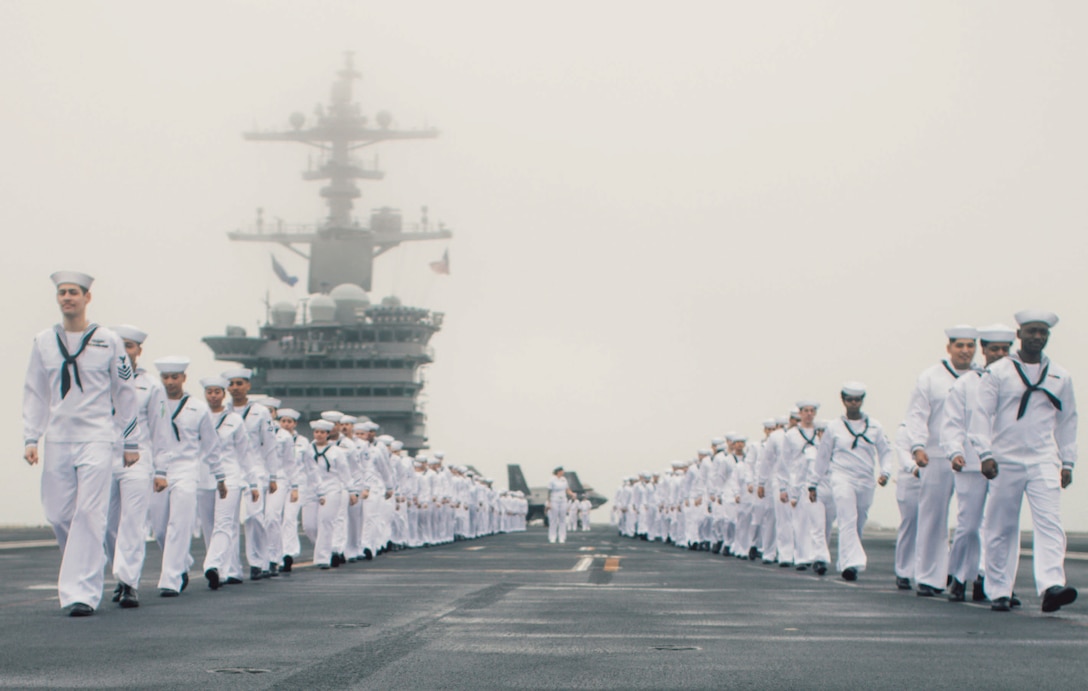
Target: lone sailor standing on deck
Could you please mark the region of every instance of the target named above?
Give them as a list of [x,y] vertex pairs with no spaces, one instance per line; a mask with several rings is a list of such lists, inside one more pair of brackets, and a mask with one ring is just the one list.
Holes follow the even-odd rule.
[[993,363],[979,382],[976,405],[969,422],[969,440],[976,445],[983,475],[990,479],[990,497],[984,521],[986,592],[995,611],[1009,611],[1018,561],[1008,557],[1018,547],[1020,507],[1026,495],[1033,519],[1033,554],[1035,581],[1044,612],[1051,612],[1075,601],[1078,591],[1066,585],[1064,566],[1066,539],[1060,516],[1060,491],[1070,485],[1077,456],[1076,439],[1077,414],[1072,381],[1069,373],[1042,353],[1059,318],[1053,313],[1027,309],[1016,314],[1020,350]]
[[548,492],[548,499],[546,507],[548,518],[549,534],[548,538],[550,543],[564,543],[566,539],[566,519],[568,498],[573,499],[575,495],[569,488],[568,482],[564,476],[564,469],[560,466],[553,471],[554,477],[549,481]]
[[90,616],[101,600],[106,556],[104,548],[113,456],[119,435],[124,439],[123,464],[130,467],[140,459],[134,436],[137,425],[137,403],[132,368],[120,337],[112,331],[87,321],[86,313],[93,277],[77,272],[63,271],[52,274],[63,322],[36,335],[25,380],[23,415],[26,462],[33,466],[39,462],[38,444],[45,437],[42,489],[43,510],[54,531],[63,555],[58,579],[59,603],[72,616]]

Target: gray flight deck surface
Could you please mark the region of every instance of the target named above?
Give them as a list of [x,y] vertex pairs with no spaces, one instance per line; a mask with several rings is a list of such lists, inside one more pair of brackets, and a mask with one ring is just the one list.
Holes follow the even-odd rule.
[[[1088,596],[1055,614],[1042,614],[1032,583],[1030,555],[1023,557],[1017,591],[1025,605],[1012,613],[992,613],[987,605],[950,603],[895,590],[891,565],[895,538],[885,532],[866,538],[871,568],[851,585],[831,573],[825,576],[621,538],[603,526],[587,533],[572,533],[565,545],[549,545],[542,529],[393,554],[328,571],[302,567],[290,576],[209,591],[199,571],[199,547],[189,589],[178,599],[157,597],[158,548],[151,544],[139,610],[120,610],[107,599],[92,618],[74,619],[61,615],[54,588],[59,559],[56,548],[15,544],[49,539],[48,531],[0,531],[0,687],[281,688],[479,689],[484,688],[774,688],[778,689],[981,688],[1085,688],[1088,675]],[[1088,537],[1070,538],[1069,584],[1088,588]]]

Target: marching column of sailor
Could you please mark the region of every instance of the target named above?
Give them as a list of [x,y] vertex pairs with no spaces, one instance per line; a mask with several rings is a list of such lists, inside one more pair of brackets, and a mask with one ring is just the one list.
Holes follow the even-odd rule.
[[[710,439],[710,448],[697,450],[689,460],[673,461],[668,469],[624,477],[613,498],[612,520],[620,535],[700,551],[825,575],[831,559],[828,547],[834,527],[838,534],[835,569],[846,581],[856,581],[869,567],[863,537],[869,511],[881,488],[894,481],[899,514],[893,575],[896,587],[927,598],[945,594],[950,602],[965,602],[969,583],[974,602],[989,601],[992,611],[1008,611],[1022,603],[1013,590],[1019,564],[1021,508],[1025,498],[1032,513],[1034,579],[1043,612],[1052,612],[1077,600],[1077,590],[1066,583],[1064,566],[1066,540],[1060,517],[1060,492],[1071,485],[1077,457],[1076,432],[1077,413],[1071,375],[1043,353],[1059,317],[1044,310],[1024,310],[1015,315],[1017,330],[1000,324],[979,328],[960,324],[945,330],[947,357],[920,373],[893,443],[880,423],[862,411],[868,392],[861,382],[846,382],[838,393],[845,412],[832,421],[815,420],[819,404],[811,399],[798,400],[788,416],[763,420],[763,438],[751,444],[736,431]],[[956,499],[955,531],[949,539],[949,516],[953,495]],[[980,346],[986,366],[976,367],[975,358]]]
[[444,453],[407,455],[402,442],[380,432],[379,423],[328,410],[310,423],[312,442],[297,430],[302,414],[269,397],[251,398],[252,370],[237,367],[199,381],[201,392],[187,390],[189,358],[175,355],[156,359],[157,376],[136,366],[148,334],[136,326],[102,327],[87,320],[93,277],[65,270],[51,275],[63,321],[34,337],[24,388],[24,459],[32,466],[42,462],[42,504],[63,553],[57,587],[61,606],[71,617],[91,616],[100,605],[109,562],[116,582],[112,600],[125,610],[137,607],[149,533],[160,546],[162,568],[157,586],[161,597],[178,597],[188,588],[193,533],[198,529],[206,548],[202,570],[211,591],[244,583],[241,533],[251,581],[291,574],[302,555],[299,525],[314,545],[313,564],[324,570],[389,552],[525,530],[528,500],[520,491],[498,491],[491,480],[465,466],[444,463]]

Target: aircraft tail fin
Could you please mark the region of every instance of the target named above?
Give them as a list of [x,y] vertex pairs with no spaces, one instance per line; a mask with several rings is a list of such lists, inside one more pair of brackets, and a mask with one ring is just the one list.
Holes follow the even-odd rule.
[[527,497],[531,495],[530,489],[518,464],[508,464],[508,488],[512,491],[519,490],[524,493]]

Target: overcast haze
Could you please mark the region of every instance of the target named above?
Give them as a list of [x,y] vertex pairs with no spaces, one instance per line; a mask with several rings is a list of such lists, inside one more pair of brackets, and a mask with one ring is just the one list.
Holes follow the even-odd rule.
[[[1088,376],[1085,251],[1087,4],[1080,2],[686,2],[257,2],[9,2],[0,3],[0,132],[4,284],[9,301],[0,402],[9,459],[0,471],[9,499],[0,504],[0,524],[44,522],[38,496],[40,470],[21,461],[21,388],[32,335],[59,319],[48,274],[63,267],[96,275],[90,316],[101,324],[134,323],[150,332],[142,364],[169,353],[191,355],[190,382],[223,369],[199,339],[234,323],[255,332],[266,289],[274,302],[304,296],[305,262],[282,249],[227,241],[226,232],[251,224],[259,206],[269,222],[312,223],[324,215],[317,184],[299,179],[311,150],[297,144],[245,142],[246,129],[286,129],[292,111],[312,116],[350,49],[363,76],[355,91],[365,113],[390,110],[397,128],[437,126],[439,140],[385,144],[375,149],[387,179],[364,187],[355,211],[365,220],[373,206],[394,206],[415,222],[423,205],[455,232],[454,240],[402,247],[377,259],[374,300],[389,294],[447,314],[425,390],[432,446],[505,482],[505,463],[519,461],[534,486],[561,462],[610,498],[620,476],[687,458],[728,429],[759,435],[760,421],[809,396],[824,402],[821,418],[839,415],[838,387],[852,378],[869,384],[868,412],[894,432],[917,374],[942,356],[948,324],[1007,322],[1024,306],[1048,308],[1062,316],[1048,353],[1082,381]],[[1062,502],[1068,528],[1088,531],[1088,475],[1080,470]],[[878,491],[870,520],[890,527],[898,521],[892,486]],[[269,249],[302,281],[294,290],[276,281],[269,267]],[[453,274],[437,277],[426,266],[449,247]]]

